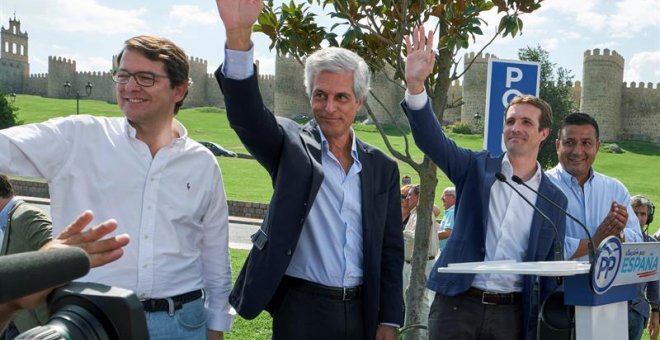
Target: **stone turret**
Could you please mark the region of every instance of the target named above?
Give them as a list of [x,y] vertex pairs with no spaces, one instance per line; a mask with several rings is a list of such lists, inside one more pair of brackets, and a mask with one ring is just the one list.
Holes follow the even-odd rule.
[[304,67],[294,59],[278,55],[276,58],[275,72],[276,72],[275,82],[274,99],[275,115],[293,117],[299,115],[311,115],[311,111],[308,97],[306,94],[303,81],[304,79]]
[[0,53],[0,59],[9,60],[20,63],[21,64],[22,72],[24,77],[29,77],[28,40],[28,32],[21,32],[20,21],[16,19],[14,14],[14,18],[9,20],[9,28],[5,30],[4,25],[0,30],[0,40],[2,41],[2,45]]
[[618,139],[619,132],[621,128],[621,104],[623,81],[624,58],[615,51],[604,49],[602,55],[600,49],[594,49],[593,51],[587,50],[584,54],[582,87],[580,111],[592,115],[598,122],[600,129],[600,139],[604,141],[613,141]]
[[60,57],[48,56],[48,87],[47,91],[48,97],[63,98],[67,98],[63,85],[66,82],[70,82],[72,86],[71,91],[84,87],[84,84],[78,84],[76,81],[76,63],[75,61]]
[[463,77],[463,98],[464,104],[461,111],[461,121],[470,124],[470,126],[475,126],[475,114],[479,112],[482,122],[485,116],[486,95],[487,87],[488,62],[491,58],[495,59],[497,56],[488,54],[483,55],[472,53],[464,55],[464,67],[467,67],[474,58],[474,61],[470,67],[465,73]]

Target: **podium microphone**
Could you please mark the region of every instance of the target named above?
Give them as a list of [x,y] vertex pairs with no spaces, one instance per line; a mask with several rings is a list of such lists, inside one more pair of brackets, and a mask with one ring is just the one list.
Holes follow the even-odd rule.
[[49,288],[53,288],[83,276],[89,272],[90,266],[90,260],[85,251],[76,247],[57,249],[42,251],[35,251],[3,256],[0,256],[0,304]]
[[498,172],[495,175],[496,179],[508,185],[512,189],[528,204],[538,213],[552,226],[555,233],[555,240],[554,244],[555,248],[555,255],[554,257],[555,261],[561,261],[564,259],[562,242],[559,238],[558,230],[555,223],[545,214],[532,203],[518,190],[510,183],[507,180],[505,176],[502,173]]
[[566,210],[550,199],[546,196],[534,189],[527,185],[519,176],[513,175],[511,179],[516,183],[522,185],[538,195],[540,197],[551,204],[562,212],[568,217],[574,221],[584,230],[587,235],[588,239],[588,251],[589,263],[593,263],[595,258],[594,246],[591,234],[586,226],[579,220],[571,214]]

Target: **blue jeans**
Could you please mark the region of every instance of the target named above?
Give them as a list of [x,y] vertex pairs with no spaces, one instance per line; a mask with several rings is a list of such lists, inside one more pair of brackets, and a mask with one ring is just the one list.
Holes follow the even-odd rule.
[[632,340],[637,340],[641,339],[643,333],[647,323],[647,319],[636,311],[629,308],[629,327],[628,325],[629,339]]
[[207,314],[204,305],[204,300],[200,298],[194,301],[184,304],[181,309],[175,311],[174,316],[170,316],[167,312],[145,312],[149,334],[151,340],[168,339],[203,340],[207,340],[207,329],[206,322]]

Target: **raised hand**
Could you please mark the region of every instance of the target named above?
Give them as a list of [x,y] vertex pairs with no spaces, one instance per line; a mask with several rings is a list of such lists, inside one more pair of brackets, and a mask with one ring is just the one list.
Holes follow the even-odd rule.
[[83,229],[93,220],[93,213],[88,210],[80,215],[77,219],[66,228],[54,239],[41,249],[59,248],[71,246],[76,246],[86,251],[90,257],[92,267],[100,266],[116,260],[123,255],[123,248],[130,240],[128,233],[104,239],[100,239],[117,229],[117,222],[111,219],[106,221],[83,232]]
[[435,61],[435,54],[433,51],[433,43],[434,31],[429,31],[427,35],[423,26],[420,26],[413,30],[412,34],[406,37],[406,54],[405,76],[408,92],[412,94],[420,94],[424,89],[424,83],[426,79],[432,72]]
[[223,22],[227,36],[227,48],[234,50],[249,50],[251,43],[250,39],[253,26],[261,12],[263,7],[263,0],[216,0],[216,3],[220,17]]

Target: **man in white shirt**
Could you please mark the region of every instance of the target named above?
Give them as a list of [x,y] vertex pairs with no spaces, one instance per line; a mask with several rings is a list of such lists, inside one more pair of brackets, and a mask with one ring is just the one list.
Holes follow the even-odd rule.
[[187,55],[168,39],[150,36],[139,36],[127,40],[118,57],[113,79],[116,83],[117,100],[125,118],[106,118],[84,115],[52,119],[43,123],[16,127],[0,131],[0,171],[23,176],[47,178],[50,186],[51,209],[55,233],[86,208],[94,210],[97,220],[115,218],[119,226],[116,232],[129,234],[133,240],[125,249],[125,256],[110,265],[94,269],[80,280],[104,283],[133,290],[143,301],[151,339],[168,338],[206,339],[222,339],[224,331],[230,330],[234,313],[227,301],[231,286],[231,272],[228,253],[228,210],[220,171],[216,159],[208,150],[188,137],[186,128],[174,118],[189,89],[189,65]]

